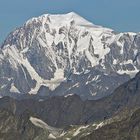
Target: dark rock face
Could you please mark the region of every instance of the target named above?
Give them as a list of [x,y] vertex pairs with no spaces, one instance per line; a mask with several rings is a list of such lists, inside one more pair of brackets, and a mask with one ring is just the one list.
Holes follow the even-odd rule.
[[[104,73],[97,70],[89,69],[90,72],[85,74],[83,73],[79,75],[74,74],[73,76],[72,74],[72,83],[61,83],[61,85],[54,90],[56,91],[52,91],[52,96],[64,96],[70,94],[78,94],[81,98],[85,100],[86,99],[92,100],[92,99],[96,100],[101,98],[99,97],[103,97],[107,95],[110,95],[114,90],[116,88],[121,84],[122,84],[129,79],[129,77],[128,75],[124,75],[122,80],[122,75],[116,74],[115,73],[108,75],[104,75]],[[45,92],[44,96],[46,94]],[[118,82],[119,80],[119,84]],[[102,86],[103,85],[105,86]],[[110,88],[111,87],[113,88]],[[98,92],[95,92],[96,91]]]
[[[75,13],[70,13],[65,15],[44,15],[37,18],[34,18],[28,21],[21,27],[10,33],[4,42],[0,49],[0,82],[0,93],[1,96],[12,96],[18,98],[17,94],[22,96],[22,94],[38,94],[44,96],[76,94],[80,96],[83,99],[91,99],[96,100],[106,96],[113,92],[118,86],[127,81],[134,75],[140,70],[139,62],[140,42],[140,35],[135,33],[120,33],[116,34],[113,30],[94,25],[90,23]],[[74,71],[72,75],[72,83],[67,83],[63,82],[72,68]],[[61,70],[61,74],[57,71]],[[50,80],[54,82],[50,84]],[[44,87],[42,92],[42,86]],[[45,93],[45,87],[47,88]]]
[[[36,96],[25,99],[19,100],[13,99],[9,97],[4,97],[0,99],[0,126],[2,126],[0,132],[4,139],[7,135],[9,137],[12,132],[14,139],[20,137],[24,139],[35,138],[37,134],[40,138],[48,135],[48,133],[41,129],[37,128],[30,123],[29,117],[33,116],[39,118],[47,123],[52,126],[63,128],[70,125],[76,125],[80,124],[84,125],[92,122],[99,121],[103,121],[114,116],[119,115],[123,117],[125,110],[133,110],[140,106],[140,87],[139,89],[140,81],[140,72],[136,76],[136,77],[125,83],[115,90],[113,94],[109,96],[95,101],[91,100],[87,100],[83,101],[79,96],[75,95],[64,97],[59,96],[51,97],[44,99],[40,99]],[[116,120],[110,124],[104,126],[99,129],[93,131],[91,134],[84,137],[77,138],[76,140],[80,139],[85,140],[99,139],[100,140],[112,140],[113,137],[115,137],[114,140],[119,140],[120,138],[124,139],[136,140],[140,136],[139,132],[140,126],[140,119],[139,115],[140,113],[140,109],[136,111],[131,115],[130,113],[125,119],[121,119],[116,122]],[[12,130],[9,128],[13,128]],[[41,135],[38,134],[41,133]],[[24,135],[23,133],[24,130]]]
[[122,111],[123,111],[124,108],[134,109],[133,108],[139,107],[140,103],[140,99],[139,88],[140,79],[139,77],[140,73],[138,73],[135,78],[129,81],[118,88],[117,88],[113,94],[107,97],[95,101],[89,100],[87,100],[83,101],[79,96],[75,95],[73,95],[65,97],[60,97],[58,96],[54,97],[50,97],[47,99],[39,99],[34,97],[29,99],[15,100],[8,97],[3,97],[5,98],[0,99],[0,108],[4,108],[9,110],[13,112],[14,114],[19,115],[23,113],[23,112],[27,110],[32,113],[39,118],[43,120],[52,126],[61,127],[67,126],[73,124],[73,125],[80,124],[87,124],[96,121],[100,121],[105,119],[103,118],[110,118],[115,115]]
[[[18,116],[16,116],[12,113],[6,110],[2,109],[0,109],[0,139],[3,140],[31,140],[35,139],[44,132],[43,131],[43,130],[34,126],[29,120],[29,116],[31,116],[27,113],[29,112],[24,113],[17,117]],[[47,134],[46,132],[46,136],[47,138]],[[42,140],[44,140],[43,138]]]
[[80,118],[84,115],[85,116],[83,113],[84,103],[78,96],[72,96],[67,98],[61,97],[53,97],[49,99],[42,101],[44,100],[39,99],[39,101],[37,101],[33,99],[28,99],[19,101],[8,98],[10,97],[5,97],[0,100],[0,108],[4,108],[9,110],[16,114],[18,116],[24,112],[28,111],[30,112],[39,118],[43,120],[49,124],[49,125],[54,126],[60,127],[67,126],[73,124],[77,124],[82,123],[82,118]]
[[[129,116],[127,116],[128,118],[124,120],[119,121],[111,123],[111,124],[103,126],[103,127],[96,130],[89,135],[86,136],[81,138],[76,138],[76,140],[139,140],[140,136],[140,109],[139,109],[133,113],[131,117]],[[71,139],[74,140],[75,140],[75,138]]]

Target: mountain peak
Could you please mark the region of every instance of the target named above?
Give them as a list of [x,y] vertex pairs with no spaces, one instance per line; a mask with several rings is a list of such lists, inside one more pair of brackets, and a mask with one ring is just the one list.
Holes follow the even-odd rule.
[[31,21],[38,21],[38,20],[42,22],[44,21],[45,23],[47,19],[48,20],[54,25],[68,25],[72,22],[74,21],[74,23],[76,26],[95,28],[102,28],[101,26],[95,25],[89,21],[77,14],[78,13],[72,12],[68,12],[70,13],[62,14],[52,14],[48,13],[40,16],[39,17],[35,17],[31,19],[29,19],[26,23],[26,24],[31,23],[33,22]]
[[[127,34],[125,33],[116,34],[110,29],[95,25],[73,12],[65,14],[46,14],[39,17],[33,18],[28,21],[21,27],[10,33],[6,39],[0,51],[0,77],[4,83],[0,83],[0,87],[5,87],[6,84],[10,93],[15,93],[20,94],[24,93],[44,95],[62,95],[77,94],[86,99],[97,99],[109,94],[119,85],[127,80],[139,71],[140,57],[139,49],[140,35],[135,36],[131,33]],[[0,95],[7,94],[7,89],[1,88]],[[72,81],[73,82],[67,83],[69,75],[73,76]]]
[[73,15],[77,15],[80,16],[78,14],[72,11],[73,12],[66,13],[68,14]]

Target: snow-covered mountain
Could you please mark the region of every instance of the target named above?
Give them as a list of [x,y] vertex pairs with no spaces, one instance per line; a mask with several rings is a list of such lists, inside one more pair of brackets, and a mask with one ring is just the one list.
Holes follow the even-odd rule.
[[[72,12],[64,15],[56,15],[46,14],[39,17],[30,19],[21,27],[10,33],[4,42],[0,49],[0,95],[3,96],[7,95],[14,96],[25,94],[34,94],[50,96],[57,95],[63,95],[67,97],[68,95],[77,94],[86,99],[98,99],[112,93],[114,89],[135,75],[140,69],[140,33],[117,33],[111,29],[110,29],[95,25],[81,17],[75,13]],[[71,71],[74,71],[71,77],[72,81],[67,82],[67,78]]]

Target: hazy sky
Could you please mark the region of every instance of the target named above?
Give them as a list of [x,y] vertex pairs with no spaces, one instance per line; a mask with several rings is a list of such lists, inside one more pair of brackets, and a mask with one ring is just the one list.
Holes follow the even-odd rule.
[[41,15],[47,13],[67,13],[73,11],[77,13],[95,24],[101,25],[103,26],[112,28],[117,31],[121,32],[126,31],[130,31],[139,32],[140,30],[140,0],[0,0],[0,42],[2,42],[8,33],[14,29],[15,28],[20,26],[27,20],[32,17]]

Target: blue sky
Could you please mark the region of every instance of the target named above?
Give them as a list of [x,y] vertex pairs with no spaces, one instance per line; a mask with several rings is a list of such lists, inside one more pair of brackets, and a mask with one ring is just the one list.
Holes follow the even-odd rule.
[[77,13],[95,24],[101,25],[107,27],[109,27],[117,31],[122,32],[127,31],[140,32],[140,0],[0,0],[0,43],[1,43],[9,32],[20,26],[27,20],[32,17],[41,15],[45,13],[67,13],[73,11]]

